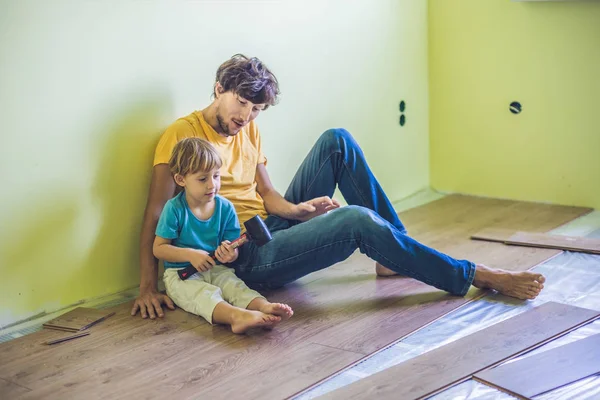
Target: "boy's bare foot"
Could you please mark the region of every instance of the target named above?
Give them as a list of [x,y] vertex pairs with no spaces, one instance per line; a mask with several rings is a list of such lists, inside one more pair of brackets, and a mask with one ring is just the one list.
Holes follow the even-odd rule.
[[293,315],[293,311],[291,307],[285,304],[279,303],[267,303],[261,306],[260,311],[266,314],[270,314],[275,315],[281,317],[281,321],[289,319]]
[[496,290],[502,294],[520,299],[533,299],[537,297],[544,286],[545,279],[543,275],[529,271],[519,272],[514,272],[489,268],[484,265],[478,264],[476,268],[475,276],[473,281],[473,285],[478,288],[490,288]]
[[280,322],[281,321],[281,317],[264,313],[259,311],[245,310],[241,310],[235,313],[232,318],[231,328],[233,333],[240,334],[246,332],[248,329],[256,327],[271,327]]
[[379,263],[377,261],[376,263],[376,267],[375,269],[377,276],[383,277],[399,275],[398,273],[390,269],[385,267]]

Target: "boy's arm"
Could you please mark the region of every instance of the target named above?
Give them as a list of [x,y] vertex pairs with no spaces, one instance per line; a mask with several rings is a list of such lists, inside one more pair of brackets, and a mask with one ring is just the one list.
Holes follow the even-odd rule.
[[257,184],[257,191],[264,201],[266,211],[270,214],[282,217],[288,219],[295,219],[303,222],[341,206],[335,199],[332,199],[328,196],[324,196],[313,199],[297,204],[293,204],[289,202],[276,191],[271,182],[268,173],[264,164],[261,163],[257,165],[255,177]]
[[190,262],[191,254],[192,249],[176,247],[171,244],[172,240],[168,239],[158,236],[156,236],[154,241],[153,248],[153,253],[156,258],[165,261],[175,263],[179,263]]
[[224,199],[226,212],[224,217],[223,226],[223,235],[222,237],[223,241],[219,247],[215,251],[215,255],[218,261],[222,263],[230,263],[236,261],[239,255],[239,252],[237,248],[231,248],[230,243],[240,237],[241,233],[240,225],[233,204]]
[[162,260],[175,263],[180,263],[189,262],[200,271],[206,271],[212,268],[215,264],[214,260],[205,251],[189,248],[180,248],[171,244],[171,239],[167,239],[156,235],[153,246],[153,252],[155,257]]
[[167,164],[158,164],[153,168],[152,179],[147,203],[144,215],[140,244],[140,293],[132,308],[131,314],[135,315],[139,310],[143,319],[149,315],[151,319],[164,316],[161,305],[165,304],[169,309],[174,309],[174,305],[171,299],[157,290],[158,268],[158,261],[153,254],[153,245],[156,227],[164,205],[175,194],[175,185]]

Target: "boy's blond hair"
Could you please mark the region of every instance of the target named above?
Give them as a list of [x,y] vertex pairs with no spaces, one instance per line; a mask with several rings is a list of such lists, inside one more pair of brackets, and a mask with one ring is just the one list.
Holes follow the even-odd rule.
[[183,176],[200,172],[207,172],[216,169],[220,169],[222,165],[222,160],[213,145],[202,139],[193,137],[191,138],[186,138],[178,142],[174,148],[169,163],[170,172],[174,175],[178,174]]

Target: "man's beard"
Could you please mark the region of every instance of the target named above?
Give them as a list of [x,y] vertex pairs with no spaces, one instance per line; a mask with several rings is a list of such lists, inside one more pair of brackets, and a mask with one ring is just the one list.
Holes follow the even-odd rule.
[[217,112],[216,118],[221,131],[220,133],[222,133],[228,136],[231,136],[230,131],[228,126],[224,121],[223,117]]

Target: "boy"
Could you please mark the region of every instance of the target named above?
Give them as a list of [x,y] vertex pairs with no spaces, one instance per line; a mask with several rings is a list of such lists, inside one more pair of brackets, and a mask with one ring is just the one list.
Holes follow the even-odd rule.
[[[231,263],[238,258],[238,249],[233,249],[230,242],[240,236],[240,227],[232,203],[217,194],[220,188],[220,169],[223,162],[212,144],[198,138],[188,138],[179,142],[174,148],[169,163],[175,182],[184,190],[166,203],[158,222],[153,249],[154,256],[164,261],[165,270],[164,279],[167,293],[179,307],[191,313],[202,316],[210,323],[229,324],[234,333],[242,333],[253,327],[270,327],[292,316],[293,312],[288,305],[269,302],[257,292],[248,288],[235,274],[232,268],[217,264],[208,254],[214,250],[216,259],[223,264]],[[176,271],[191,264],[199,271],[187,280],[182,282]]]

